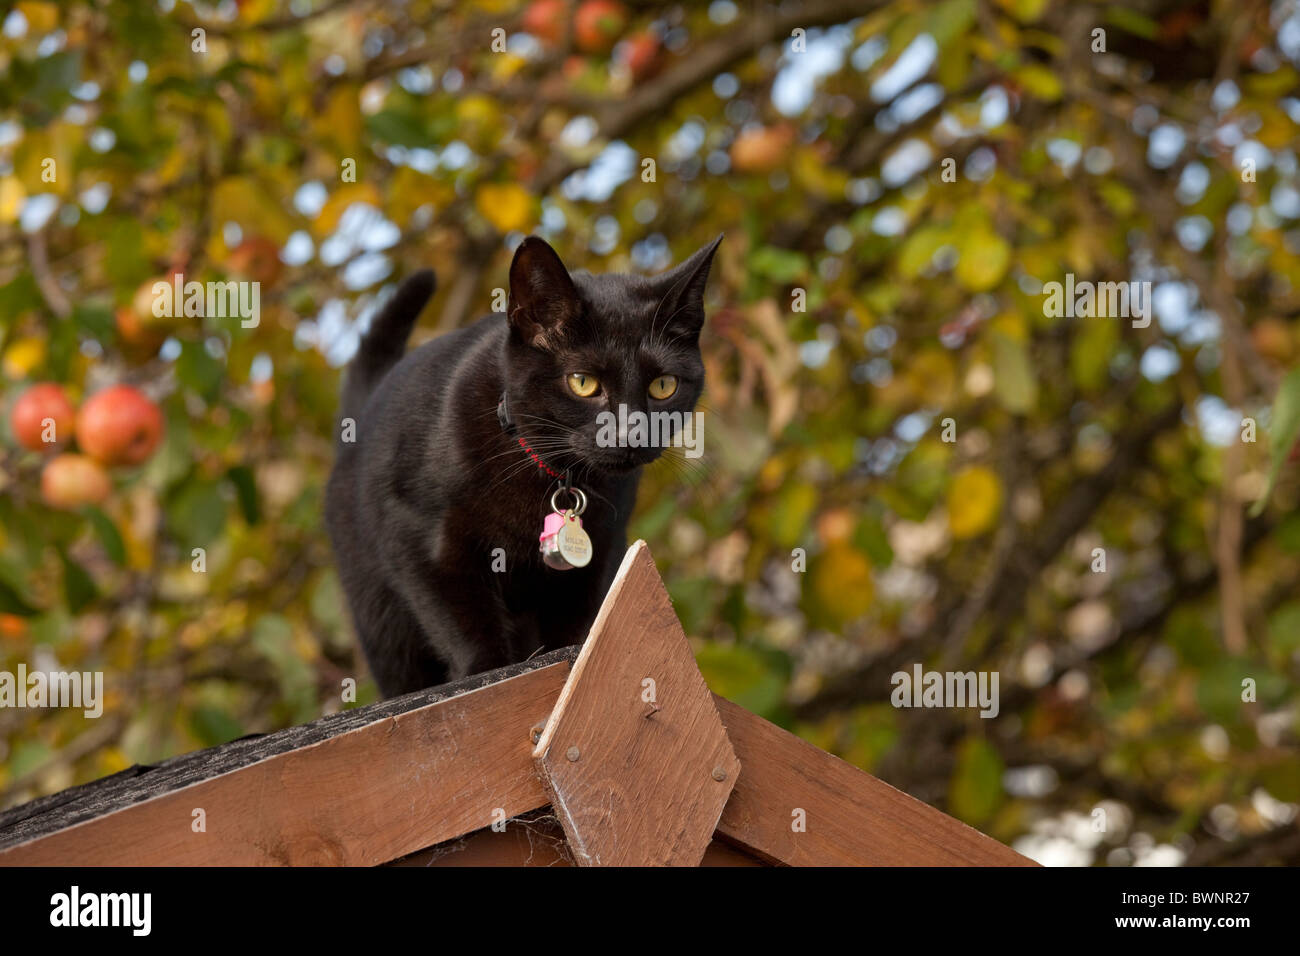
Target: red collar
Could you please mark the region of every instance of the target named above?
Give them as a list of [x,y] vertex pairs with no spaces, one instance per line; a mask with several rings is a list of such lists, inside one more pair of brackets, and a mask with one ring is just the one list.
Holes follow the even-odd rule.
[[564,479],[565,475],[557,472],[548,466],[536,452],[531,449],[522,436],[515,435],[516,427],[508,412],[506,395],[503,390],[497,408],[497,417],[502,431],[509,435],[514,435],[518,444],[537,465],[539,469],[554,479]]
[[565,476],[555,471],[544,462],[538,453],[534,452],[528,445],[523,437],[517,435],[516,440],[519,445],[537,465],[538,468],[554,479],[563,479]]

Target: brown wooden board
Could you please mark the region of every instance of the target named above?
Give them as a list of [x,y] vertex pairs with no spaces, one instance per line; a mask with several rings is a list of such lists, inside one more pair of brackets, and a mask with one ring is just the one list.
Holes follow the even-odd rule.
[[582,865],[700,865],[740,767],[645,542],[638,541],[629,549],[533,754],[577,862]]
[[[0,865],[145,865],[378,864],[493,823],[494,815],[512,817],[548,803],[531,759],[532,728],[546,718],[566,678],[575,649],[564,649],[532,662],[330,717],[306,726],[185,756],[175,763],[81,788],[7,812],[0,820]],[[204,810],[206,832],[192,831],[195,808]]]
[[[547,810],[526,818],[509,821],[503,831],[485,829],[416,853],[388,864],[397,867],[492,867],[496,866],[529,867],[570,867],[574,865],[563,830],[554,814]],[[708,846],[700,863],[701,867],[746,866],[752,867],[768,865],[716,837]]]
[[[726,731],[744,768],[718,825],[719,834],[765,859],[792,865],[945,866],[1031,866],[1036,864],[1003,844],[720,697],[714,697]],[[803,831],[795,829],[802,816]]]

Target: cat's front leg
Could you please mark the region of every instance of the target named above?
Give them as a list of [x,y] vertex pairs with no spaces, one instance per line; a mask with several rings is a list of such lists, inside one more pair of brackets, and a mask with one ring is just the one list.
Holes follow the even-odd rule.
[[386,548],[387,564],[394,588],[418,622],[430,647],[447,664],[449,680],[455,680],[514,662],[513,645],[494,581],[480,572],[469,571],[457,563],[437,560],[426,552],[420,542],[398,540]]

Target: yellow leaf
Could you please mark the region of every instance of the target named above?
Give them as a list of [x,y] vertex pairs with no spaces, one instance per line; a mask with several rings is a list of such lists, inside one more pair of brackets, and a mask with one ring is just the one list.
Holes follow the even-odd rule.
[[362,113],[359,105],[360,97],[358,86],[350,84],[342,84],[328,94],[325,107],[312,121],[313,130],[318,137],[333,144],[342,151],[342,155],[358,156],[362,130]]
[[277,5],[276,0],[243,0],[237,4],[239,11],[239,19],[246,23],[259,23],[275,11]]
[[999,479],[993,471],[983,466],[970,466],[958,472],[949,487],[947,497],[948,519],[951,532],[954,538],[963,539],[973,538],[989,530],[995,523],[1001,510],[1003,498],[1003,490]]
[[823,197],[839,197],[843,195],[848,183],[848,173],[827,166],[812,147],[801,147],[794,152],[792,173],[796,181],[808,191]]
[[346,209],[357,203],[369,204],[377,209],[381,208],[381,199],[376,187],[368,183],[348,183],[342,185],[327,199],[314,223],[314,228],[319,236],[327,236],[333,233]]
[[30,193],[53,193],[66,197],[71,195],[76,177],[73,161],[76,151],[85,131],[72,123],[56,122],[41,130],[27,129],[15,149],[13,159],[13,172]]
[[1007,269],[1010,259],[1010,247],[998,234],[989,229],[979,229],[967,234],[961,242],[960,256],[955,271],[955,276],[961,284],[971,291],[981,292],[990,290],[1000,282]]
[[11,223],[17,221],[26,196],[25,191],[20,181],[16,177],[7,176],[0,179],[0,223]]
[[213,193],[212,208],[223,220],[236,222],[248,233],[261,234],[281,245],[293,230],[293,221],[285,211],[278,197],[272,194],[262,183],[251,177],[227,177],[218,184]]
[[3,359],[3,370],[6,377],[15,381],[25,378],[46,359],[46,343],[41,337],[25,337],[15,341],[6,349]]
[[58,5],[51,2],[36,2],[29,1],[16,3],[16,10],[23,15],[27,22],[30,35],[43,35],[54,30],[58,22]]
[[874,598],[874,586],[870,562],[861,552],[845,543],[838,543],[828,548],[814,567],[813,590],[821,608],[840,622],[848,622],[860,617],[868,611]]
[[396,170],[386,191],[388,199],[386,211],[389,219],[400,226],[407,226],[414,211],[427,204],[439,209],[454,199],[454,187],[447,183],[436,179],[406,166],[400,166]]
[[1027,92],[1038,99],[1051,102],[1061,98],[1063,89],[1060,79],[1050,70],[1042,66],[1031,64],[1020,69],[1013,74]]
[[508,80],[520,71],[528,62],[526,58],[507,52],[495,55],[490,58],[490,68],[494,78],[500,81]]
[[939,348],[928,348],[917,352],[903,376],[913,396],[923,404],[931,404],[941,408],[952,397],[957,385],[956,369],[949,353]]
[[513,183],[499,184],[488,184],[481,186],[475,200],[476,207],[480,214],[502,233],[521,230],[532,222],[534,217],[534,205],[532,197],[523,187]]
[[998,0],[998,4],[1022,23],[1030,23],[1040,19],[1047,5],[1047,0]]

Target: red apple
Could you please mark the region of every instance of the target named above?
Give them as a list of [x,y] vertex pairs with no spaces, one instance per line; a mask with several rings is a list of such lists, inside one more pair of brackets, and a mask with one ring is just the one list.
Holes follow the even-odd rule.
[[645,31],[637,34],[625,41],[621,54],[634,80],[640,81],[652,77],[662,66],[661,48],[659,40],[652,32]]
[[626,9],[615,0],[586,0],[577,11],[574,26],[576,45],[582,51],[589,54],[607,54],[627,27],[628,18]]
[[[15,403],[11,411],[10,423],[15,439],[28,450],[45,451],[52,450],[59,444],[67,444],[73,435],[75,412],[62,387],[53,383],[41,383],[28,388]],[[52,442],[45,441],[47,420],[52,424]]]
[[64,453],[52,458],[43,468],[41,476],[41,491],[43,500],[52,507],[71,510],[87,504],[98,504],[108,497],[112,487],[107,472],[94,460],[84,455]]
[[163,417],[157,405],[136,389],[127,385],[115,385],[98,392],[83,404],[76,421],[76,440],[84,452],[105,465],[139,465],[154,453],[161,441],[163,432]]
[[558,45],[563,39],[568,5],[566,0],[536,0],[526,9],[522,22],[524,30],[545,44]]

